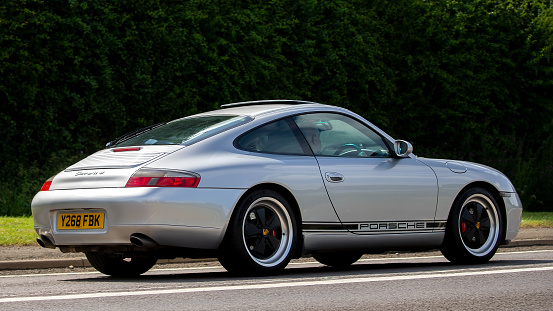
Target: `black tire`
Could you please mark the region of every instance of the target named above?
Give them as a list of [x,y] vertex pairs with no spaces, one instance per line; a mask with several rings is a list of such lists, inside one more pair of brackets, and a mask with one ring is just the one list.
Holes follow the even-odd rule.
[[100,272],[109,275],[116,277],[134,277],[146,272],[156,264],[158,258],[152,257],[144,257],[124,258],[120,256],[94,252],[87,252],[85,255],[92,266]]
[[279,194],[271,190],[257,190],[246,196],[237,207],[232,217],[224,240],[219,250],[218,259],[225,269],[232,273],[243,275],[265,275],[278,273],[284,269],[291,259],[296,247],[298,233],[295,215],[288,202]]
[[493,195],[488,191],[482,188],[472,188],[464,192],[455,202],[450,213],[446,229],[445,237],[441,249],[442,254],[450,261],[459,264],[478,264],[487,262],[493,257],[499,246],[503,237],[504,225],[503,217],[499,206]]
[[340,268],[349,266],[359,260],[363,254],[355,252],[345,252],[339,253],[330,252],[326,253],[316,253],[312,255],[315,260],[322,264],[333,267],[340,267]]

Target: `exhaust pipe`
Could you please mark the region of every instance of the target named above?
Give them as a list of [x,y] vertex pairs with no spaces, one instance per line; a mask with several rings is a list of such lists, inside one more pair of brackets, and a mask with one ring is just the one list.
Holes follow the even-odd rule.
[[55,249],[56,247],[51,241],[49,238],[44,235],[40,235],[40,237],[36,238],[37,243],[44,248],[46,248]]
[[149,237],[143,234],[137,233],[130,235],[130,242],[134,245],[139,247],[150,248],[154,248],[159,246],[159,244]]

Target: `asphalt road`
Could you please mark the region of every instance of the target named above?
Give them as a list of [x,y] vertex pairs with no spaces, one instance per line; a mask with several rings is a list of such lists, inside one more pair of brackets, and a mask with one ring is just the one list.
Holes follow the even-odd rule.
[[22,271],[0,271],[0,310],[245,310],[470,310],[553,310],[553,246],[534,247],[501,249],[489,264],[470,266],[452,265],[437,253],[407,253],[365,257],[349,269],[333,269],[319,265],[309,258],[295,261],[280,276],[256,278],[246,277],[240,278],[231,276],[215,262],[160,266],[140,277],[132,279],[116,279],[102,275],[89,268]]

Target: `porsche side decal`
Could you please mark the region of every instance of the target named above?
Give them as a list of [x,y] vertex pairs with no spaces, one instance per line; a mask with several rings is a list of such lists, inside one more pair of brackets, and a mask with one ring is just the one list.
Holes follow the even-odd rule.
[[392,232],[426,232],[445,231],[446,221],[422,221],[395,221],[373,222],[351,223],[312,223],[308,222],[303,224],[303,231],[307,231],[311,232],[318,231],[346,231],[362,233],[377,232],[381,233]]

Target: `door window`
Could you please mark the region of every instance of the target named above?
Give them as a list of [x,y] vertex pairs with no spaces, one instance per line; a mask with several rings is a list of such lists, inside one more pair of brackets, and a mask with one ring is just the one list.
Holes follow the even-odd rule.
[[308,142],[314,154],[320,156],[343,157],[390,157],[390,151],[383,138],[363,123],[349,117],[343,115],[331,113],[314,113],[295,116],[293,119],[301,130],[304,136]]

